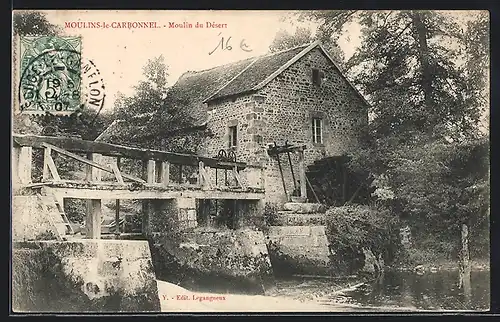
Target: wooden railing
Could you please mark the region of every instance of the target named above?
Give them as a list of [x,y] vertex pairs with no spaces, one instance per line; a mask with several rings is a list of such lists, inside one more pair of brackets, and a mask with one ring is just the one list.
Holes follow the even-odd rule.
[[[13,162],[14,178],[23,187],[46,183],[66,183],[75,181],[62,179],[59,173],[53,158],[53,153],[57,153],[76,161],[85,164],[87,168],[86,182],[101,184],[100,171],[112,174],[116,180],[115,185],[126,185],[125,180],[147,186],[168,187],[179,183],[173,183],[170,177],[170,165],[197,167],[197,187],[206,190],[215,189],[218,183],[214,184],[208,172],[210,168],[217,170],[221,169],[227,173],[231,173],[237,185],[236,188],[247,189],[246,185],[240,174],[241,170],[250,169],[255,173],[260,173],[261,183],[256,188],[263,188],[263,170],[260,166],[252,165],[242,162],[229,162],[203,156],[129,147],[118,145],[71,138],[23,135],[13,134],[14,158]],[[32,169],[32,158],[33,148],[44,150],[42,181],[34,184],[31,177]],[[145,179],[124,172],[120,167],[121,159],[132,159],[144,161]],[[104,164],[99,162],[101,156],[111,157],[114,161]],[[86,154],[86,158],[76,153]]]

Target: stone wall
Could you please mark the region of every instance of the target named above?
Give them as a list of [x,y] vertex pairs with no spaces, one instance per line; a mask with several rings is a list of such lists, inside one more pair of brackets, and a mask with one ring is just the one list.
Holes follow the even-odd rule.
[[147,241],[81,240],[68,242],[44,241],[15,243],[13,247],[12,264],[12,304],[14,312],[126,312],[160,311],[160,307],[155,274]]
[[332,273],[331,268],[329,242],[326,235],[325,224],[325,208],[321,204],[303,203],[286,203],[284,206],[285,211],[278,211],[270,226],[267,231],[267,243],[273,267],[276,274],[284,275],[297,274],[328,275]]
[[279,275],[298,274],[326,275],[330,273],[329,245],[325,231],[325,226],[270,226],[267,235],[268,247],[274,271]]
[[[306,145],[304,156],[307,165],[322,157],[340,155],[359,145],[360,137],[367,128],[368,118],[367,107],[362,99],[317,47],[304,56],[256,93],[209,103],[210,114],[209,125],[217,136],[206,143],[208,155],[213,155],[217,150],[228,146],[228,126],[238,125],[238,140],[237,155],[239,160],[260,163],[266,166],[266,200],[280,204],[286,201],[277,160],[269,158],[266,151],[269,145],[274,143],[283,144],[287,141],[292,144]],[[321,117],[323,121],[323,144],[314,144],[312,137],[312,117]],[[289,194],[293,189],[293,180],[286,155],[281,155],[286,188]],[[312,84],[312,68],[322,69],[325,76],[320,86]],[[298,179],[297,156],[292,155],[292,163],[294,167],[296,180]]]

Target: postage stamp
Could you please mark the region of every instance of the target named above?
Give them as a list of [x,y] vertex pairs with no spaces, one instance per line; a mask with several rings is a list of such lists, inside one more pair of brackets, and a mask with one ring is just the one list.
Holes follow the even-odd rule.
[[19,62],[21,75],[19,86],[19,100],[21,112],[38,114],[48,112],[56,114],[70,114],[80,107],[82,101],[81,94],[81,39],[77,37],[66,37],[52,36],[32,37],[20,37],[21,58]]

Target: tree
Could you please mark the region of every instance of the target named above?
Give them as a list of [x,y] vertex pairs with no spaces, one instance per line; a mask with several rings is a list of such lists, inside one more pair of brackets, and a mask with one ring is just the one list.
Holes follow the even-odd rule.
[[285,30],[278,31],[269,48],[271,52],[276,52],[300,46],[318,40],[321,42],[327,52],[328,52],[338,65],[342,67],[344,63],[344,54],[336,42],[320,29],[314,36],[310,28],[298,27],[293,35]]
[[13,28],[14,34],[23,36],[28,35],[53,35],[57,34],[61,31],[59,26],[54,25],[48,21],[45,14],[41,12],[35,11],[18,11],[13,14]]
[[479,120],[488,103],[483,97],[487,83],[488,41],[488,13],[467,16],[468,23],[462,24],[457,17],[434,11],[352,11],[315,11],[302,13],[300,17],[311,19],[320,24],[320,29],[334,39],[340,35],[347,24],[358,23],[362,27],[361,45],[346,63],[346,71],[371,103],[370,110],[371,119],[368,149],[361,149],[350,154],[351,160],[349,164],[353,172],[362,173],[369,169],[375,188],[374,197],[405,219],[413,222],[420,232],[438,234],[457,247],[461,223],[481,222],[488,216],[489,206],[487,195],[489,190],[488,177],[488,140],[479,130]]
[[157,148],[179,152],[196,152],[202,140],[211,133],[204,129],[194,131],[184,130],[195,127],[196,121],[186,108],[184,102],[178,100],[176,96],[171,94],[167,81],[168,73],[168,68],[162,55],[148,60],[143,69],[144,78],[135,87],[135,93],[129,97],[121,95],[116,103],[114,117],[120,124],[108,139],[114,142],[132,144],[144,147]]

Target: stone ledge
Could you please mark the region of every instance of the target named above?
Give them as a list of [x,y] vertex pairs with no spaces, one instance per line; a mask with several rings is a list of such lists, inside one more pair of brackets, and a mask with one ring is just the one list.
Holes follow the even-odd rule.
[[310,214],[315,213],[323,213],[326,211],[326,207],[324,205],[317,203],[299,203],[289,202],[284,204],[284,210],[291,211],[295,213],[299,213],[303,214],[308,213]]
[[326,220],[325,219],[325,215],[321,213],[306,214],[302,214],[285,211],[278,211],[278,214],[274,221],[273,225],[278,226],[303,226],[320,225],[324,225]]

